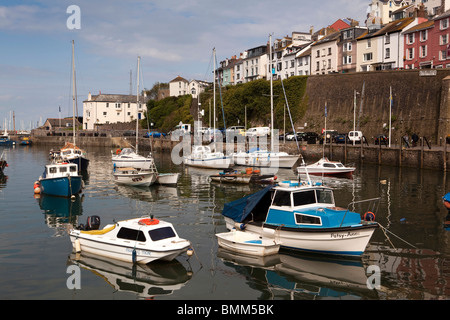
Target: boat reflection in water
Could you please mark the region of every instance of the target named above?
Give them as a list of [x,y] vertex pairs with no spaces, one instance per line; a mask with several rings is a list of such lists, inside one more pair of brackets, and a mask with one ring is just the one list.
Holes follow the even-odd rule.
[[366,270],[361,260],[324,258],[316,255],[300,254],[292,255],[281,253],[265,257],[254,257],[238,254],[218,247],[218,257],[222,259],[225,265],[234,268],[238,273],[243,274],[249,279],[254,279],[255,283],[263,284],[264,288],[260,288],[263,293],[260,299],[309,299],[314,298],[365,299],[376,299],[378,295],[377,291],[368,288]]
[[35,198],[37,199],[40,208],[45,216],[46,224],[51,228],[56,230],[55,236],[66,236],[66,224],[74,225],[78,225],[78,219],[82,214],[82,203],[84,196],[77,195],[73,198],[57,197],[44,194],[35,194]]
[[72,253],[69,258],[67,264],[74,264],[99,276],[112,286],[116,291],[135,293],[141,298],[146,299],[153,298],[157,296],[169,295],[176,291],[181,289],[192,277],[192,272],[188,270],[177,260],[173,260],[170,262],[155,261],[150,264],[145,265],[128,263],[117,260],[109,259],[107,260],[84,252],[80,254]]

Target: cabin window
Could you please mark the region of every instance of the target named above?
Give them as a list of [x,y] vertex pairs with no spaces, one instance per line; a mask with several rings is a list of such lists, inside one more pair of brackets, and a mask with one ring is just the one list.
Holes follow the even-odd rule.
[[60,167],[60,170],[58,170],[62,173],[68,172],[67,171],[67,167]]
[[150,239],[151,237],[152,241],[157,241],[162,240],[167,238],[171,238],[176,236],[172,228],[170,227],[164,227],[160,228],[152,230],[149,231]]
[[122,227],[118,233],[117,237],[121,239],[130,240],[134,241],[145,242],[146,240],[144,233],[142,231],[128,228]]
[[296,223],[301,224],[316,224],[320,225],[321,224],[321,220],[320,217],[311,216],[307,215],[299,214],[295,214]]
[[320,203],[324,203],[333,204],[333,198],[332,191],[330,190],[316,190],[317,196],[317,202]]
[[323,163],[323,165],[324,167],[335,168],[335,165],[331,163]]
[[57,172],[57,171],[56,167],[52,167],[48,169],[50,174],[51,172],[53,174]]
[[281,191],[277,191],[273,200],[273,205],[276,206],[286,206],[290,207],[291,205],[290,196],[290,192]]
[[315,197],[314,190],[310,190],[310,191],[299,192],[293,193],[294,205],[295,206],[305,205],[315,203],[316,201]]
[[77,170],[76,166],[70,166],[69,168],[70,172],[76,172]]

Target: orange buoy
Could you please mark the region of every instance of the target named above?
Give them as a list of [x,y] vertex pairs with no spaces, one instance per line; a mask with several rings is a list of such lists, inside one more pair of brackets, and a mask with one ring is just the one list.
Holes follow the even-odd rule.
[[155,225],[159,223],[159,220],[158,219],[150,218],[152,219],[148,218],[144,218],[146,219],[140,219],[138,223],[142,225]]
[[34,188],[34,192],[35,194],[39,194],[40,192],[40,185],[39,181],[35,181],[33,188]]

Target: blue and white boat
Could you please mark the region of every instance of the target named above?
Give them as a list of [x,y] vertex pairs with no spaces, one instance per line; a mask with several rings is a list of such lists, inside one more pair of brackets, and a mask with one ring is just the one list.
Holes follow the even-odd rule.
[[42,176],[38,179],[40,192],[49,195],[65,197],[69,197],[78,194],[82,191],[82,176],[78,174],[78,169],[76,164],[68,163],[53,163],[45,166],[45,170]]
[[225,155],[221,152],[213,152],[209,146],[194,145],[192,149],[192,153],[188,156],[184,157],[183,163],[189,166],[202,168],[221,169],[226,169],[230,167],[231,163],[231,157]]
[[[297,182],[285,181],[276,186],[270,186],[251,195],[224,205],[223,215],[228,229],[239,228],[259,235],[266,238],[272,238],[281,244],[281,248],[313,253],[358,257],[362,255],[374,231],[378,227],[378,223],[374,222],[375,212],[378,206],[379,198],[365,200],[350,203],[347,208],[336,207],[332,189],[319,184],[314,185],[310,182]],[[350,208],[356,207],[361,208],[367,206],[368,210],[363,218],[359,213],[350,211]]]

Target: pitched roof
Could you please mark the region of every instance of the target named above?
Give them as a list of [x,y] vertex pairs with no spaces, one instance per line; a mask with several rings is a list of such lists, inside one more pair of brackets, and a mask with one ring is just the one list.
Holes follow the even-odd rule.
[[431,20],[419,24],[411,28],[404,32],[404,34],[412,33],[421,30],[428,29],[434,27],[435,22],[432,20]]
[[[123,103],[135,103],[137,99],[137,95],[132,95],[110,94],[100,94],[98,95],[93,95],[91,96],[91,100],[86,100],[82,102],[86,102],[91,101],[100,102]],[[144,103],[148,100],[145,96],[140,96],[139,99],[142,103]]]
[[176,78],[170,81],[171,82],[179,82],[177,81],[189,82],[189,81],[185,79],[180,76],[177,76]]

